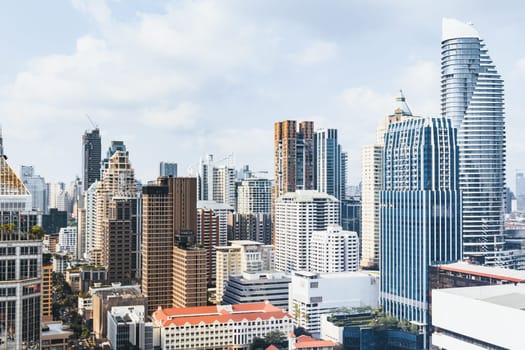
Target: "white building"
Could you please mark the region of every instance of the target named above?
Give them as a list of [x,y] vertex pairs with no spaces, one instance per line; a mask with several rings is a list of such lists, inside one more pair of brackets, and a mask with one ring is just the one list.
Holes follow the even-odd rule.
[[38,175],[35,175],[33,166],[26,166],[22,165],[20,171],[21,179],[30,193],[32,197],[32,209],[45,213],[47,210],[47,194],[46,196],[47,187],[44,178]]
[[271,211],[271,180],[262,178],[249,178],[244,180],[243,180],[237,189],[237,212],[240,214],[269,214]]
[[230,275],[240,275],[245,272],[254,272],[269,271],[274,269],[274,259],[273,246],[269,245],[265,245],[259,242],[251,241],[231,241],[231,246],[216,246],[216,299],[219,304],[222,300],[222,296],[225,287],[225,283]]
[[278,198],[276,202],[275,223],[275,239],[276,253],[275,262],[277,270],[288,272],[302,270],[308,270],[309,256],[311,238],[314,231],[319,231],[326,230],[329,224],[339,224],[339,201],[333,196],[315,191],[309,190],[298,190],[300,191],[286,193]]
[[362,181],[361,186],[361,213],[362,249],[361,266],[379,268],[379,250],[380,228],[380,194],[382,187],[382,155],[384,144],[384,137],[389,124],[401,121],[413,115],[406,102],[406,98],[402,95],[396,99],[397,107],[392,115],[382,118],[376,130],[376,139],[375,144],[366,145],[362,147],[361,154],[361,177]]
[[525,284],[507,284],[476,287],[441,289],[432,291],[432,324],[435,330],[432,336],[432,344],[436,349],[449,350],[513,349],[524,349],[524,342],[522,333],[525,322]]
[[127,349],[130,344],[136,346],[142,350],[153,349],[153,326],[152,322],[146,322],[145,305],[134,305],[132,306],[114,306],[107,312],[108,338],[113,349]]
[[292,318],[288,313],[268,303],[253,303],[247,304],[164,309],[160,308],[153,313],[153,322],[155,327],[160,327],[160,348],[164,350],[187,349],[197,350],[212,349],[220,350],[237,349],[248,349],[255,337],[264,338],[269,332],[278,331],[288,335],[293,329]]
[[57,246],[57,251],[60,252],[71,253],[76,260],[77,256],[77,227],[70,226],[60,229],[59,234],[59,238]]
[[342,230],[341,226],[337,225],[328,225],[327,231],[313,231],[311,241],[309,255],[309,271],[323,273],[341,272],[350,271],[357,271],[359,267],[359,238],[356,232],[346,231]]
[[338,308],[347,307],[347,308],[369,306],[373,308],[377,307],[378,303],[379,289],[379,277],[371,274],[356,272],[346,272],[326,274],[322,274],[307,272],[294,272],[289,287],[289,313],[293,316],[295,326],[304,327],[315,336],[319,337],[320,331],[320,315],[334,311]]
[[[230,205],[234,209],[236,205],[235,186],[236,171],[234,167],[229,164],[233,161],[233,157],[230,156],[218,161],[215,161],[213,155],[209,154],[205,159],[201,159],[198,172],[198,200],[205,201],[213,201]],[[225,160],[227,164],[223,164]]]
[[241,275],[230,275],[224,288],[224,292],[222,296],[222,300],[223,304],[234,304],[264,302],[267,301],[273,305],[287,311],[288,307],[288,288],[290,281],[290,275],[280,272],[260,272],[250,273],[246,272]]
[[97,201],[96,192],[99,185],[99,181],[97,179],[84,193],[85,198],[84,200],[84,204],[86,212],[85,217],[85,242],[84,255],[90,262],[91,254],[95,248],[95,241],[97,205]]

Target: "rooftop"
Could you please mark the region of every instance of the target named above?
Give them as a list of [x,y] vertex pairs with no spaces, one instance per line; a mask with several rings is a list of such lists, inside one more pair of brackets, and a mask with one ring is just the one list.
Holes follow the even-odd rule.
[[263,303],[252,303],[228,305],[221,305],[197,307],[177,308],[170,308],[162,309],[160,306],[153,314],[154,321],[160,323],[164,327],[172,325],[177,326],[182,326],[186,324],[197,324],[202,323],[209,324],[217,322],[220,323],[227,323],[228,321],[239,322],[245,320],[252,321],[258,319],[268,319],[272,318],[277,319],[288,318],[292,319],[290,315],[272,304],[265,302]]
[[336,345],[334,342],[330,341],[323,340],[319,340],[309,336],[303,335],[302,335],[297,338],[297,341],[295,345],[295,349],[304,349],[332,347]]
[[442,41],[457,38],[479,38],[480,36],[478,31],[474,27],[472,23],[465,23],[460,21],[456,19],[448,18],[443,18],[442,23]]
[[504,285],[495,285],[475,287],[451,288],[433,290],[433,293],[443,293],[456,295],[506,307],[525,311],[525,284],[506,284]]
[[445,265],[440,265],[439,268],[440,270],[456,272],[475,275],[495,279],[508,281],[513,282],[520,283],[525,281],[525,271],[522,271],[497,267],[493,267],[471,264],[464,262],[459,262]]
[[333,201],[339,201],[334,196],[324,193],[313,190],[298,190],[294,192],[289,192],[279,197],[278,200],[285,199],[294,199],[298,202],[310,202],[316,199],[329,199]]

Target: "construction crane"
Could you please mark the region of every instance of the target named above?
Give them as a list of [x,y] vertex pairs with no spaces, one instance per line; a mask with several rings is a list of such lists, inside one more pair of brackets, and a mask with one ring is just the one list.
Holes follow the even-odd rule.
[[93,127],[94,129],[98,129],[98,125],[94,123],[94,122],[90,116],[88,116],[90,115],[86,113],[85,115]]

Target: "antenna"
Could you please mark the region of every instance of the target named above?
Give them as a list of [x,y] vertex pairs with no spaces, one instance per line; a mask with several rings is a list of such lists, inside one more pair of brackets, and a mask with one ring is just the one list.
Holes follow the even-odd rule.
[[86,113],[85,115],[93,127],[94,129],[98,129],[98,125],[94,123],[94,122],[90,116],[88,116],[90,115]]

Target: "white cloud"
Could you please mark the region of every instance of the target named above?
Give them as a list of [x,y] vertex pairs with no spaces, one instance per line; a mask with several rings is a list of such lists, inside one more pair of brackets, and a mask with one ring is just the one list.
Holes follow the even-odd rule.
[[111,11],[107,4],[105,0],[72,0],[71,2],[73,6],[82,12],[92,17],[97,21],[102,23],[110,21],[111,16]]
[[440,113],[440,72],[438,64],[433,61],[418,60],[412,65],[407,67],[403,70],[401,78],[399,82],[400,87],[404,92],[408,103],[413,113],[417,115],[426,116],[438,116]]
[[310,65],[322,63],[329,61],[335,58],[337,54],[338,49],[336,44],[332,42],[316,41],[306,47],[300,52],[296,54],[291,55],[292,61],[301,64],[306,65]]
[[525,57],[520,59],[516,62],[516,65],[519,71],[523,74],[525,74]]
[[142,118],[144,125],[161,128],[185,128],[185,129],[193,127],[197,123],[198,119],[197,114],[198,110],[198,106],[190,102],[183,102],[172,109],[162,109],[158,108],[146,110]]

